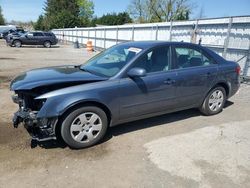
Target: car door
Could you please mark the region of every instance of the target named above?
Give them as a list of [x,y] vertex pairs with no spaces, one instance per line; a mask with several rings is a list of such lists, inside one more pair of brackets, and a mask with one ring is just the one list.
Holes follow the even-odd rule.
[[173,66],[176,71],[177,75],[176,82],[176,94],[178,98],[178,107],[195,107],[200,104],[201,104],[205,96],[208,91],[212,86],[216,80],[218,70],[218,66],[213,59],[206,54],[203,50],[197,47],[189,45],[181,44],[179,45],[175,45],[173,49],[173,54],[175,54],[174,59],[174,64]]
[[147,115],[154,113],[160,112],[174,108],[176,101],[176,90],[175,86],[176,72],[173,70],[171,70],[171,53],[170,46],[164,46],[157,48],[153,49],[145,53],[133,64],[131,68],[139,67],[145,69],[147,72],[147,76],[138,78],[133,78],[125,77],[120,80],[120,120],[129,119],[133,119],[138,116]]
[[35,33],[31,32],[26,34],[22,37],[22,43],[24,44],[31,45],[35,43],[35,39],[34,34]]
[[42,32],[34,32],[34,44],[37,45],[42,45],[44,42],[45,37]]

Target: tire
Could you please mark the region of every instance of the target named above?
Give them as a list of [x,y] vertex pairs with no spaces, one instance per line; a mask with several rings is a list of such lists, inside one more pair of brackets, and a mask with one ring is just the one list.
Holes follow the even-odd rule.
[[49,41],[45,41],[44,43],[44,47],[49,48],[51,48],[51,42]]
[[213,115],[220,113],[223,109],[224,105],[226,101],[226,92],[224,88],[219,86],[214,88],[208,93],[208,94],[205,99],[200,109],[200,110],[203,114],[208,116]]
[[19,48],[23,45],[22,44],[20,40],[15,40],[13,43],[14,46],[18,48]]
[[106,113],[101,109],[97,107],[93,106],[85,106],[87,107],[82,107],[72,111],[66,115],[66,116],[63,120],[61,128],[61,134],[62,138],[66,144],[70,147],[74,149],[80,149],[92,146],[99,142],[104,136],[106,133],[108,126],[108,121]]

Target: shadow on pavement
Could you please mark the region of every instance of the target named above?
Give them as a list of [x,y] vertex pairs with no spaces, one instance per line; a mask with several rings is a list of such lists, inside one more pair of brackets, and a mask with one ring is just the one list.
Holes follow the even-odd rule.
[[[186,110],[172,113],[154,117],[136,121],[119,125],[114,127],[109,128],[109,129],[106,135],[103,140],[98,144],[100,144],[104,143],[111,139],[112,139],[113,136],[117,136],[140,130],[154,127],[160,125],[166,124],[183,120],[198,116],[202,116],[198,109],[188,109],[190,110]],[[31,141],[31,147],[33,148],[37,146],[47,149],[60,148],[64,148],[68,146],[62,141],[62,139],[57,140],[43,142],[39,142],[33,141],[33,144]],[[234,104],[233,102],[229,101],[227,101],[224,108],[227,108]]]
[[56,48],[60,48],[60,46],[56,45],[57,46],[52,46],[49,48],[47,48],[41,45],[36,45],[38,46],[34,45],[36,46],[31,46],[25,45],[19,48],[42,48],[47,49]]

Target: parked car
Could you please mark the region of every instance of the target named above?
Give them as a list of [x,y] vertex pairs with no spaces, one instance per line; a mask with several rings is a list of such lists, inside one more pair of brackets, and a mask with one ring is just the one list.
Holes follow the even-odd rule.
[[4,37],[6,41],[7,46],[12,46],[10,43],[11,39],[14,37],[19,37],[26,34],[28,32],[26,31],[16,31],[12,32],[9,32],[9,34],[6,34],[8,35]]
[[22,34],[25,33],[25,32],[22,27],[17,27],[13,29],[8,29],[3,31],[1,37],[2,35],[2,39],[3,37],[6,41],[7,36],[13,34],[14,35],[18,34]]
[[13,122],[16,128],[22,121],[33,139],[40,140],[54,139],[61,137],[71,148],[84,148],[94,145],[103,138],[108,128],[123,123],[186,109],[197,108],[205,115],[213,115],[221,112],[226,101],[238,91],[240,84],[240,67],[237,63],[226,60],[207,48],[193,44],[178,42],[130,42],[117,45],[108,49],[94,57],[82,65],[53,67],[31,70],[15,78],[11,83],[10,87],[15,93],[13,101],[19,104],[20,110],[14,115]]
[[58,40],[54,34],[50,32],[44,32],[36,31],[34,32],[29,32],[22,35],[12,35],[5,41],[11,46],[18,47],[18,48],[22,46],[23,45],[42,45],[47,48],[50,48],[52,44],[53,45],[56,45],[58,42]]
[[8,40],[8,37],[15,36],[20,36],[27,33],[28,32],[23,30],[19,31],[21,30],[18,31],[14,30],[16,31],[10,30],[12,31],[9,31],[7,35],[3,37],[7,40]]
[[2,33],[8,32],[10,30],[15,30],[18,28],[16,26],[12,25],[0,25],[0,39],[2,39],[4,34]]

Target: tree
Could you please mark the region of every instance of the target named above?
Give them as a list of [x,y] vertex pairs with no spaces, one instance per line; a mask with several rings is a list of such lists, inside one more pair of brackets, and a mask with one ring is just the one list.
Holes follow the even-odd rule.
[[135,21],[140,23],[145,22],[161,22],[175,20],[188,20],[191,12],[193,8],[189,3],[190,0],[132,0],[130,5],[128,8],[128,10],[130,14],[135,20]]
[[25,30],[34,30],[34,23],[31,21],[26,22],[18,21],[10,20],[12,21],[7,22],[11,25],[15,25],[24,29]]
[[44,15],[40,15],[37,21],[34,25],[35,29],[40,30],[47,30],[59,28],[64,28],[89,26],[94,12],[94,5],[92,1],[90,0],[46,0],[44,9],[45,13]]
[[80,24],[79,11],[80,13],[79,8],[77,0],[48,0],[46,1],[44,11],[45,11],[44,20],[44,25],[46,30],[54,29],[59,28],[65,28],[79,26]]
[[120,12],[122,13],[115,13],[103,15],[103,16],[99,18],[95,17],[92,21],[92,24],[90,25],[95,26],[96,24],[103,25],[122,25],[127,23],[131,23],[132,21],[132,20],[129,15],[129,14],[125,12]]
[[203,5],[200,9],[199,13],[197,17],[199,19],[205,18],[205,15]]
[[146,0],[132,0],[129,6],[128,7],[128,11],[130,15],[134,18],[136,22],[142,23],[147,22],[148,18],[148,15],[146,10],[148,9],[147,7]]
[[4,25],[5,23],[4,16],[3,18],[2,9],[0,5],[0,25]]
[[88,0],[77,0],[77,3],[79,7],[79,12],[80,22],[81,26],[88,26],[90,25],[90,21],[92,20],[94,12],[94,3],[92,1]]
[[40,15],[37,21],[34,25],[34,29],[37,30],[46,30],[44,16],[42,15]]

